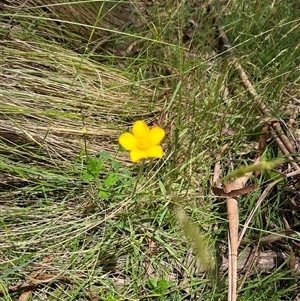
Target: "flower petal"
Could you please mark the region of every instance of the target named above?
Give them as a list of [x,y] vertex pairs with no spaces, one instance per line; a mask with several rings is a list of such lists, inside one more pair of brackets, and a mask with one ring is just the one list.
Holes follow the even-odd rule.
[[152,147],[148,148],[146,152],[147,152],[147,158],[162,158],[163,154],[163,148],[161,146],[157,145],[153,146],[150,146]]
[[130,158],[133,163],[134,163],[140,160],[148,158],[147,153],[146,151],[138,149],[133,149],[130,153]]
[[122,134],[119,137],[119,142],[122,147],[127,150],[130,151],[136,148],[136,147],[138,141],[137,140],[131,133],[127,132]]
[[150,130],[147,124],[143,121],[139,120],[134,123],[132,130],[133,135],[138,139],[142,137],[147,137],[149,134]]
[[165,136],[165,132],[161,127],[155,126],[150,131],[149,135],[149,139],[151,143],[151,145],[158,145],[162,141]]

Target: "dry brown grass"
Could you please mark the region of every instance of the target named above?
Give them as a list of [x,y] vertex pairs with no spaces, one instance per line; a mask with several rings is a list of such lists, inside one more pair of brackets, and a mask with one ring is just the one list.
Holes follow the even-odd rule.
[[[56,39],[63,43],[70,45],[78,50],[84,51],[86,47],[93,47],[100,41],[107,38],[112,34],[121,32],[129,25],[136,28],[141,27],[145,20],[141,13],[145,9],[145,5],[141,2],[136,2],[134,6],[131,2],[122,2],[122,3],[106,1],[98,1],[94,2],[88,1],[74,1],[68,0],[64,1],[32,0],[25,1],[21,0],[3,1],[0,4],[0,9],[6,12],[7,17],[6,28],[13,28],[17,20],[29,24],[34,31],[35,35],[40,36],[51,40]],[[7,16],[11,13],[11,17]]]
[[86,125],[89,152],[92,154],[104,149],[111,152],[115,152],[117,148],[117,137],[124,128],[131,123],[132,119],[142,118],[146,119],[161,110],[158,103],[152,103],[153,92],[145,86],[127,79],[111,68],[81,57],[71,50],[67,50],[55,43],[50,44],[32,42],[19,39],[10,32],[10,37],[2,41],[4,59],[1,63],[0,68],[2,75],[2,90],[0,131],[2,140],[14,144],[29,143],[45,149],[53,154],[60,154],[64,156],[77,156],[83,146],[82,128]]
[[152,119],[154,113],[161,112],[161,104],[158,96],[148,86],[140,84],[134,79],[124,77],[122,71],[92,60],[78,53],[84,52],[83,44],[90,49],[101,50],[94,47],[115,33],[120,33],[127,25],[142,26],[142,18],[140,12],[144,6],[138,3],[134,7],[131,3],[98,2],[74,3],[74,1],[17,1],[3,1],[0,6],[7,16],[0,26],[0,33],[2,37],[3,57],[0,67],[2,75],[2,105],[0,126],[2,139],[8,143],[22,144],[29,143],[46,150],[49,155],[75,157],[83,147],[82,129],[85,125],[87,131],[88,149],[91,155],[104,149],[115,154],[117,147],[117,136],[136,118]]

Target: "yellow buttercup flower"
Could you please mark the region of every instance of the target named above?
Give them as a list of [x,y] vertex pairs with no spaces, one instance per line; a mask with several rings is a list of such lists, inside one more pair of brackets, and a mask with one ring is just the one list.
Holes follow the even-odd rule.
[[147,124],[143,121],[140,120],[135,122],[132,129],[132,133],[127,132],[120,135],[119,140],[120,145],[126,150],[130,151],[130,158],[132,162],[136,162],[143,159],[152,158],[161,158],[163,155],[163,148],[159,145],[163,139],[165,135],[165,131],[160,127],[156,126],[150,129]]

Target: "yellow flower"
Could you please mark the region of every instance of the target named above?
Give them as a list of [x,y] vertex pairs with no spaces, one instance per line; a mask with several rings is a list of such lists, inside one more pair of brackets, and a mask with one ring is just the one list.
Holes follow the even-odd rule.
[[132,162],[136,162],[143,159],[152,158],[161,158],[163,155],[163,148],[159,145],[163,139],[165,135],[165,131],[160,127],[156,126],[150,129],[147,124],[143,121],[140,120],[135,122],[132,129],[132,133],[127,132],[120,135],[119,140],[120,145],[126,150],[130,151],[130,158]]

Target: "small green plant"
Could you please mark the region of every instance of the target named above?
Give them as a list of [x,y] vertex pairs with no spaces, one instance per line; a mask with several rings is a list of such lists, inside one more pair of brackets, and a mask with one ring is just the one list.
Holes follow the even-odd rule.
[[81,176],[81,181],[91,182],[95,183],[98,191],[97,196],[102,199],[107,200],[115,199],[120,199],[124,198],[124,192],[132,187],[133,180],[128,170],[124,169],[120,170],[120,165],[107,151],[102,151],[94,157],[86,157],[86,168]]
[[164,279],[157,281],[158,280],[154,278],[150,278],[152,279],[149,279],[148,284],[149,288],[154,292],[160,294],[164,294],[164,292],[168,289],[170,285],[168,281]]

